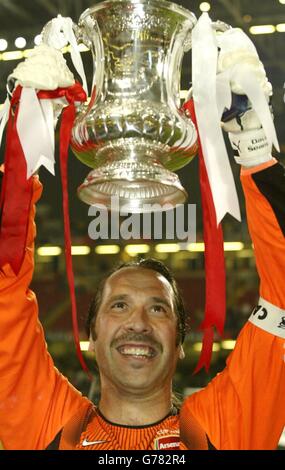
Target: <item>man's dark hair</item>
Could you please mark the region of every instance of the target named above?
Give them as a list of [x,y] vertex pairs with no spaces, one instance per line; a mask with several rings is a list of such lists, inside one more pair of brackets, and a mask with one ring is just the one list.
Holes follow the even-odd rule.
[[175,279],[167,267],[161,262],[155,259],[149,258],[145,259],[142,259],[136,262],[135,261],[120,264],[107,274],[101,281],[97,289],[94,297],[91,303],[86,323],[86,332],[89,338],[90,332],[93,339],[95,340],[95,325],[96,319],[102,300],[104,287],[106,282],[111,275],[123,268],[132,267],[148,269],[155,271],[162,275],[171,285],[174,295],[174,307],[177,318],[178,327],[177,330],[177,345],[183,343],[188,327],[187,317],[182,298]]

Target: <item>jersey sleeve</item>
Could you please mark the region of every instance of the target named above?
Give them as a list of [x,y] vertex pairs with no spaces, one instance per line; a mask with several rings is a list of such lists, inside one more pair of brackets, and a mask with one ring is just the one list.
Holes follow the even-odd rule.
[[33,196],[30,213],[24,260],[19,274],[15,276],[9,265],[4,266],[0,272],[0,404],[0,438],[5,449],[45,449],[62,427],[79,408],[87,403],[86,399],[57,371],[47,350],[42,327],[38,319],[38,309],[36,297],[29,287],[33,275],[35,226],[34,222],[35,202],[39,199],[41,192],[41,186],[37,177],[33,177]]
[[248,225],[254,248],[257,268],[260,279],[260,299],[259,304],[240,333],[234,350],[228,359],[225,369],[212,380],[206,388],[185,399],[181,414],[182,418],[187,423],[187,413],[192,413],[205,430],[215,448],[228,450],[275,449],[285,424],[285,409],[283,405],[285,390],[285,227],[285,172],[283,166],[274,160],[261,167],[242,171],[241,179],[245,195]]

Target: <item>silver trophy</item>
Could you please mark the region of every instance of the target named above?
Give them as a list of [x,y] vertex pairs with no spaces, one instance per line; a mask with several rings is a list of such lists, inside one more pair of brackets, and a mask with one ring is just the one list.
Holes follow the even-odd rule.
[[103,204],[110,208],[111,196],[117,196],[123,209],[130,212],[144,212],[149,205],[158,204],[162,206],[166,204],[174,205],[185,202],[187,194],[174,172],[188,164],[197,152],[197,135],[193,122],[180,111],[180,81],[182,61],[185,52],[191,48],[191,31],[196,23],[194,14],[176,4],[159,0],[110,0],[98,4],[86,10],[80,17],[77,32],[78,38],[92,50],[94,65],[93,87],[89,104],[80,108],[73,130],[71,147],[73,151],[80,161],[93,169],[78,189],[79,198],[89,204]]

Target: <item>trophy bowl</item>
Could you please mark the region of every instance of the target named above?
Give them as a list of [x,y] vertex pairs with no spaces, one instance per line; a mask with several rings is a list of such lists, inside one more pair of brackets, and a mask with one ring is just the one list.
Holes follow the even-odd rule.
[[110,0],[98,4],[86,10],[80,17],[77,33],[81,41],[92,50],[94,73],[91,97],[88,104],[80,107],[72,132],[71,147],[78,159],[93,169],[78,189],[79,198],[90,205],[103,204],[110,208],[111,197],[117,196],[123,209],[132,212],[148,212],[150,204],[173,205],[185,202],[187,194],[175,172],[190,162],[197,152],[198,147],[196,130],[190,119],[180,109],[180,81],[183,55],[191,48],[191,32],[196,22],[194,14],[178,5],[164,1],[152,0]]

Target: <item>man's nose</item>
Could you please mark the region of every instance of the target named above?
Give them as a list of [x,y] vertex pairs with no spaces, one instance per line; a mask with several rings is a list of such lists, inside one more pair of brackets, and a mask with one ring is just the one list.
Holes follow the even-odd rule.
[[146,311],[143,306],[138,306],[133,309],[128,318],[125,324],[125,328],[129,331],[142,332],[150,333],[152,331],[152,327],[150,323],[149,317]]

